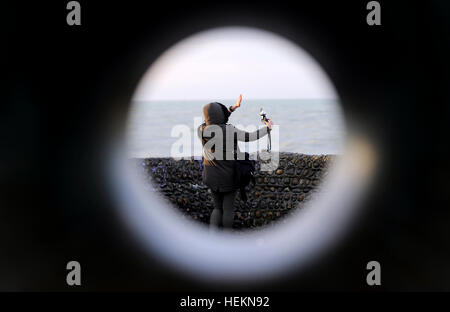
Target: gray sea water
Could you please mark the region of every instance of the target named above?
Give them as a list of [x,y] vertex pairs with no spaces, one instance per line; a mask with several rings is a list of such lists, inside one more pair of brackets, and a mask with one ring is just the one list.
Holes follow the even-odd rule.
[[[245,130],[252,130],[262,126],[259,115],[259,111],[261,107],[278,127],[278,142],[272,142],[272,149],[284,152],[294,152],[308,154],[339,154],[343,152],[346,131],[345,124],[340,105],[338,100],[273,99],[261,100],[248,100],[244,98],[239,108],[229,117],[229,123]],[[179,101],[163,101],[133,102],[130,110],[126,132],[126,146],[129,157],[170,157],[174,145],[180,142],[181,135],[176,131],[189,129],[192,148],[188,150],[184,149],[184,155],[201,156],[201,150],[194,128],[203,121],[202,106],[210,102],[216,101],[228,106],[234,104],[235,100],[229,100],[211,99],[213,100]],[[242,149],[246,148],[250,152],[266,148],[266,142],[265,138],[256,143],[241,145]]]

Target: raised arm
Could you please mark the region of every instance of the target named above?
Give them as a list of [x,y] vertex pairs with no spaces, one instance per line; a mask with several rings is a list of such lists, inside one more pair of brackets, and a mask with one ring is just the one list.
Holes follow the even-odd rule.
[[232,106],[228,107],[228,111],[231,113],[235,111],[236,109],[240,107],[242,99],[242,95],[240,95],[236,103]]

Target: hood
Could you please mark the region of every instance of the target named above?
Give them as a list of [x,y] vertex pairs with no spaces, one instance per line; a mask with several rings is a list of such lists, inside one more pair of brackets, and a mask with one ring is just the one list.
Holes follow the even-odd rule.
[[228,118],[230,115],[226,106],[222,104],[217,102],[213,102],[213,103],[206,104],[203,108],[203,112],[206,125],[215,124],[224,124],[228,122]]

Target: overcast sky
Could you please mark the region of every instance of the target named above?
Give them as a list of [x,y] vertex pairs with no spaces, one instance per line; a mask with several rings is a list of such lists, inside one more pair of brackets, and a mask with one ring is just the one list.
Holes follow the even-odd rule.
[[320,99],[337,99],[334,87],[326,74],[316,61],[302,49],[278,35],[268,32],[251,28],[228,27],[214,29],[186,38],[161,55],[144,76],[138,86],[132,100],[144,101],[153,100],[187,100],[206,99],[210,100],[233,99],[242,94],[244,98],[253,99],[309,98]]

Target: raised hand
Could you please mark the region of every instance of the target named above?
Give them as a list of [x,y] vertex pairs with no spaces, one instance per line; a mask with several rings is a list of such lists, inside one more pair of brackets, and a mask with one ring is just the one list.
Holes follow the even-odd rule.
[[240,107],[240,106],[242,99],[242,95],[240,95],[237,101],[234,105],[233,108],[235,109],[239,107]]

